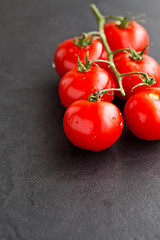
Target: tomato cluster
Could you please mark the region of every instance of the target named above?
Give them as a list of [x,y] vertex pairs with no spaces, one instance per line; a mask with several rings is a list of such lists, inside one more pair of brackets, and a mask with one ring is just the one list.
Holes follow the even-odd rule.
[[[55,67],[57,72],[61,77],[59,85],[59,96],[61,102],[67,109],[64,115],[63,126],[66,135],[73,144],[81,148],[94,151],[100,151],[106,149],[115,143],[121,135],[123,127],[123,117],[118,107],[111,103],[115,96],[122,100],[127,101],[124,108],[124,120],[129,130],[137,137],[146,140],[160,140],[160,134],[160,67],[156,60],[146,54],[149,47],[149,37],[147,31],[139,24],[134,20],[116,16],[115,21],[111,21],[104,24],[102,29],[94,34],[83,34],[79,37],[72,38],[65,41],[59,45],[55,53],[54,58]],[[98,13],[96,13],[98,21],[101,21],[103,14],[98,20]],[[103,32],[106,35],[104,40]]]

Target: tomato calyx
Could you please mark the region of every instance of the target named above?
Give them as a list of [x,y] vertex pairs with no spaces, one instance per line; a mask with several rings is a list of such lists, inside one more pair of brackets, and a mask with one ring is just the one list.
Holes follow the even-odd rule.
[[152,44],[148,44],[148,45],[144,47],[144,49],[140,52],[136,52],[130,45],[130,52],[129,56],[130,56],[132,60],[136,61],[141,60],[143,59],[143,55],[145,51],[147,48],[148,47]]
[[87,99],[92,102],[100,101],[102,94],[101,95],[100,91],[99,91],[95,93],[90,95]]
[[74,38],[73,41],[74,44],[80,47],[85,47],[90,45],[94,42],[91,41],[94,39],[95,35],[94,34],[89,37],[88,34],[84,33],[78,37]]
[[78,71],[83,72],[87,72],[91,66],[90,61],[88,61],[88,53],[87,51],[86,58],[86,62],[84,65],[77,54],[76,56],[78,57],[78,63],[77,61],[78,66],[78,68],[77,66]]
[[122,20],[117,21],[116,24],[119,28],[124,29],[128,28],[130,24],[130,20],[128,15],[125,16],[120,19]]
[[116,24],[119,28],[124,29],[128,28],[131,22],[132,21],[137,20],[135,21],[144,22],[142,23],[146,22],[142,19],[141,19],[145,14],[143,13],[141,14],[136,16],[132,16],[129,14],[124,15],[126,16],[105,16],[105,20],[111,20],[115,21]]
[[120,75],[123,77],[127,75],[138,75],[139,77],[142,81],[142,82],[136,85],[132,88],[132,92],[133,90],[133,89],[139,86],[146,85],[146,86],[150,86],[156,83],[155,79],[153,77],[149,77],[147,73],[139,72],[131,72],[122,74]]
[[86,62],[84,65],[77,54],[76,56],[78,57],[78,63],[77,61],[78,66],[79,67],[77,67],[80,72],[87,72],[90,68],[92,65],[96,65],[98,67],[100,66],[95,63],[98,62],[96,63],[101,62],[102,62],[106,63],[110,65],[111,65],[113,64],[109,61],[101,59],[89,61],[88,59],[89,53],[89,51],[87,51],[86,56]]
[[115,54],[119,52],[124,52],[128,53],[131,59],[135,61],[141,60],[143,59],[143,55],[145,51],[147,48],[148,47],[152,44],[151,43],[147,45],[146,45],[142,51],[140,52],[138,52],[130,46],[130,48],[126,48],[120,49],[113,51],[112,50],[112,54]]
[[155,79],[154,78],[150,78],[147,74],[147,76],[143,78],[144,77],[138,76],[141,78],[142,82],[143,83],[140,83],[134,86],[131,91],[134,91],[132,90],[139,86],[145,85],[149,87],[156,83]]
[[86,57],[86,62],[84,65],[77,54],[76,56],[78,57],[78,63],[77,61],[78,66],[78,68],[77,66],[78,71],[83,72],[87,72],[93,64],[94,63],[91,63],[95,61],[89,61],[88,58],[89,53],[87,50]]
[[93,94],[92,94],[87,98],[88,100],[93,102],[97,101],[101,101],[102,96],[105,94],[111,95],[114,93],[109,93],[109,91],[113,91],[111,92],[116,91],[121,91],[121,89],[119,88],[109,88],[111,89],[106,89],[98,91]]
[[141,50],[143,51],[139,53],[137,52],[130,46],[130,51],[129,55],[132,60],[137,61],[144,59],[143,58],[143,54],[145,50],[146,49]]

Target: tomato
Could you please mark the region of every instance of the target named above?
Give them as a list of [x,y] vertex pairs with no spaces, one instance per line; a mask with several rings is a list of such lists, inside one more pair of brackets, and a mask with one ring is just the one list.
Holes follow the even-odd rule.
[[[80,99],[87,99],[88,96],[100,90],[111,88],[114,88],[115,86],[113,79],[109,73],[103,69],[97,66],[93,65],[86,71],[88,72],[80,72],[77,68],[77,67],[70,71],[65,74],[62,78],[59,84],[59,94],[61,102],[65,107],[67,107],[73,102]],[[104,100],[108,101],[112,101],[114,97],[114,91],[108,91],[109,94],[104,94],[102,98]]]
[[103,46],[102,42],[98,39],[92,39],[92,44],[91,44],[87,46],[77,46],[73,41],[74,39],[73,38],[67,40],[62,43],[59,44],[54,56],[54,61],[56,70],[59,75],[62,76],[67,72],[73,69],[77,64],[78,59],[77,54],[84,65],[86,61],[86,53],[89,52],[88,59],[89,60],[95,60],[100,58],[102,53],[103,47]]
[[63,121],[63,125],[65,133],[68,138],[75,146],[88,150],[96,151],[100,151],[106,149],[115,143],[120,136],[123,128],[123,120],[122,115],[117,107],[113,103],[103,101],[93,102],[86,100],[78,100],[70,105],[67,109],[65,113]]
[[130,131],[136,136],[141,139],[148,140],[160,140],[160,88],[149,88],[147,89],[139,92],[130,97],[126,103],[124,110],[124,116],[125,122]]
[[[113,72],[112,71],[110,65],[104,62],[97,62],[96,64],[102,68],[104,68],[106,70],[112,75]],[[107,52],[106,51],[104,47],[100,58],[98,59],[102,60],[109,61]]]
[[[147,73],[149,77],[153,77],[155,79],[156,83],[151,86],[155,87],[159,86],[160,82],[160,68],[157,62],[151,57],[145,54],[143,55],[143,59],[141,60],[134,60],[130,57],[128,53],[122,52],[117,54],[116,54],[114,58],[114,62],[117,69],[121,74],[131,72],[142,72]],[[120,92],[116,92],[116,96],[124,100],[127,100],[134,93],[140,90],[147,88],[147,86],[145,85],[136,87],[136,88],[132,90],[133,87],[138,84],[142,82],[138,75],[127,75],[122,78],[122,82],[126,95],[122,96]],[[118,84],[116,78],[114,78],[117,88]]]
[[[130,46],[137,51],[141,51],[143,50],[145,46],[149,44],[149,37],[147,32],[144,28],[144,27],[139,24],[135,21],[131,21],[130,23],[129,21],[129,26],[125,28],[121,28],[114,22],[109,22],[104,25],[104,29],[107,40],[110,47],[112,51],[123,48],[129,48]],[[147,50],[144,52],[147,53]]]

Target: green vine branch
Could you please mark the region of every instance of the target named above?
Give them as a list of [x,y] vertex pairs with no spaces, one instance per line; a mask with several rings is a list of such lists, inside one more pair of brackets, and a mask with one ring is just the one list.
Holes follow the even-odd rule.
[[142,56],[145,50],[148,46],[140,53],[136,53],[136,51],[130,47],[130,48],[115,50],[117,51],[111,51],[104,32],[104,25],[106,21],[106,19],[109,19],[122,20],[122,17],[120,16],[109,16],[107,17],[102,15],[98,9],[95,4],[91,4],[91,8],[97,20],[99,29],[99,32],[90,32],[90,34],[94,34],[99,35],[100,38],[103,44],[108,56],[109,61],[100,60],[90,61],[90,63],[97,62],[105,62],[109,64],[111,68],[117,79],[119,86],[119,88],[107,89],[102,90],[90,95],[88,98],[88,100],[92,101],[96,101],[102,97],[104,93],[105,94],[108,94],[108,91],[120,91],[123,97],[124,95],[125,97],[125,92],[122,83],[122,78],[127,75],[137,75],[141,78],[142,82],[134,87],[134,88],[140,85],[151,85],[155,83],[155,81],[153,78],[149,78],[149,77],[146,73],[138,72],[133,72],[122,74],[120,74],[116,68],[115,63],[114,65],[113,57],[116,52],[124,51],[128,51],[132,54],[131,55],[135,57],[134,60],[138,60],[142,59]]

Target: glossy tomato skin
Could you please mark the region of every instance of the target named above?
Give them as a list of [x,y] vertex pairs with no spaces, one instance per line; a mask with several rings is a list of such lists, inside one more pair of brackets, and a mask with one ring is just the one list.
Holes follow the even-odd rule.
[[[147,73],[149,77],[153,77],[155,79],[156,83],[151,86],[155,87],[158,87],[160,83],[160,69],[159,65],[156,61],[156,60],[149,56],[145,54],[144,53],[143,58],[142,60],[138,60],[136,61],[131,58],[128,53],[119,53],[115,55],[114,60],[115,65],[120,74],[131,72],[142,72]],[[116,92],[116,96],[124,100],[126,100],[132,95],[136,92],[140,90],[145,89],[148,87],[145,85],[136,87],[136,88],[132,90],[133,87],[138,84],[142,82],[142,80],[136,75],[127,75],[122,78],[122,82],[126,95],[122,96],[120,92]],[[115,83],[118,88],[118,84],[116,79],[114,76]]]
[[[100,58],[101,60],[105,60],[109,61],[108,58],[108,56],[106,51],[103,47],[102,53]],[[103,62],[97,62],[98,65],[102,68],[103,68],[108,71],[108,66],[110,68],[108,64]]]
[[[111,88],[115,88],[115,84],[113,79],[109,73],[103,69],[93,64],[87,72],[80,72],[77,68],[77,67],[70,71],[65,74],[62,78],[59,84],[59,95],[61,102],[66,108],[72,103],[77,100],[82,99],[87,99],[88,96],[100,90]],[[114,91],[109,91],[109,96],[108,94],[104,94],[102,98],[104,100],[108,101],[112,101],[114,97]]]
[[62,43],[59,44],[54,56],[54,61],[56,70],[59,75],[62,76],[67,72],[73,69],[77,64],[78,59],[77,54],[84,65],[86,62],[86,53],[89,52],[88,60],[94,60],[99,59],[102,53],[103,47],[103,46],[102,42],[98,39],[93,39],[91,44],[85,47],[84,46],[80,47],[73,43],[73,38],[67,40]]
[[124,110],[124,116],[125,122],[130,131],[136,136],[141,139],[150,141],[155,140],[160,140],[160,88],[149,88],[147,89],[139,92],[130,97],[126,103]]
[[[104,25],[104,29],[107,40],[110,47],[112,51],[123,48],[129,48],[130,46],[137,51],[142,51],[149,43],[149,37],[147,32],[144,28],[144,27],[139,24],[135,21],[131,21],[128,27],[124,29],[120,28],[121,27],[117,26],[115,22],[109,22]],[[145,53],[147,53],[147,50],[149,49],[146,49]]]
[[115,143],[120,136],[123,128],[123,119],[121,114],[118,108],[113,104],[109,102],[102,101],[96,102],[92,102],[85,100],[78,100],[70,105],[67,109],[64,116],[63,123],[64,130],[66,135],[71,142],[76,146],[87,150],[96,151],[100,151],[106,149]]

